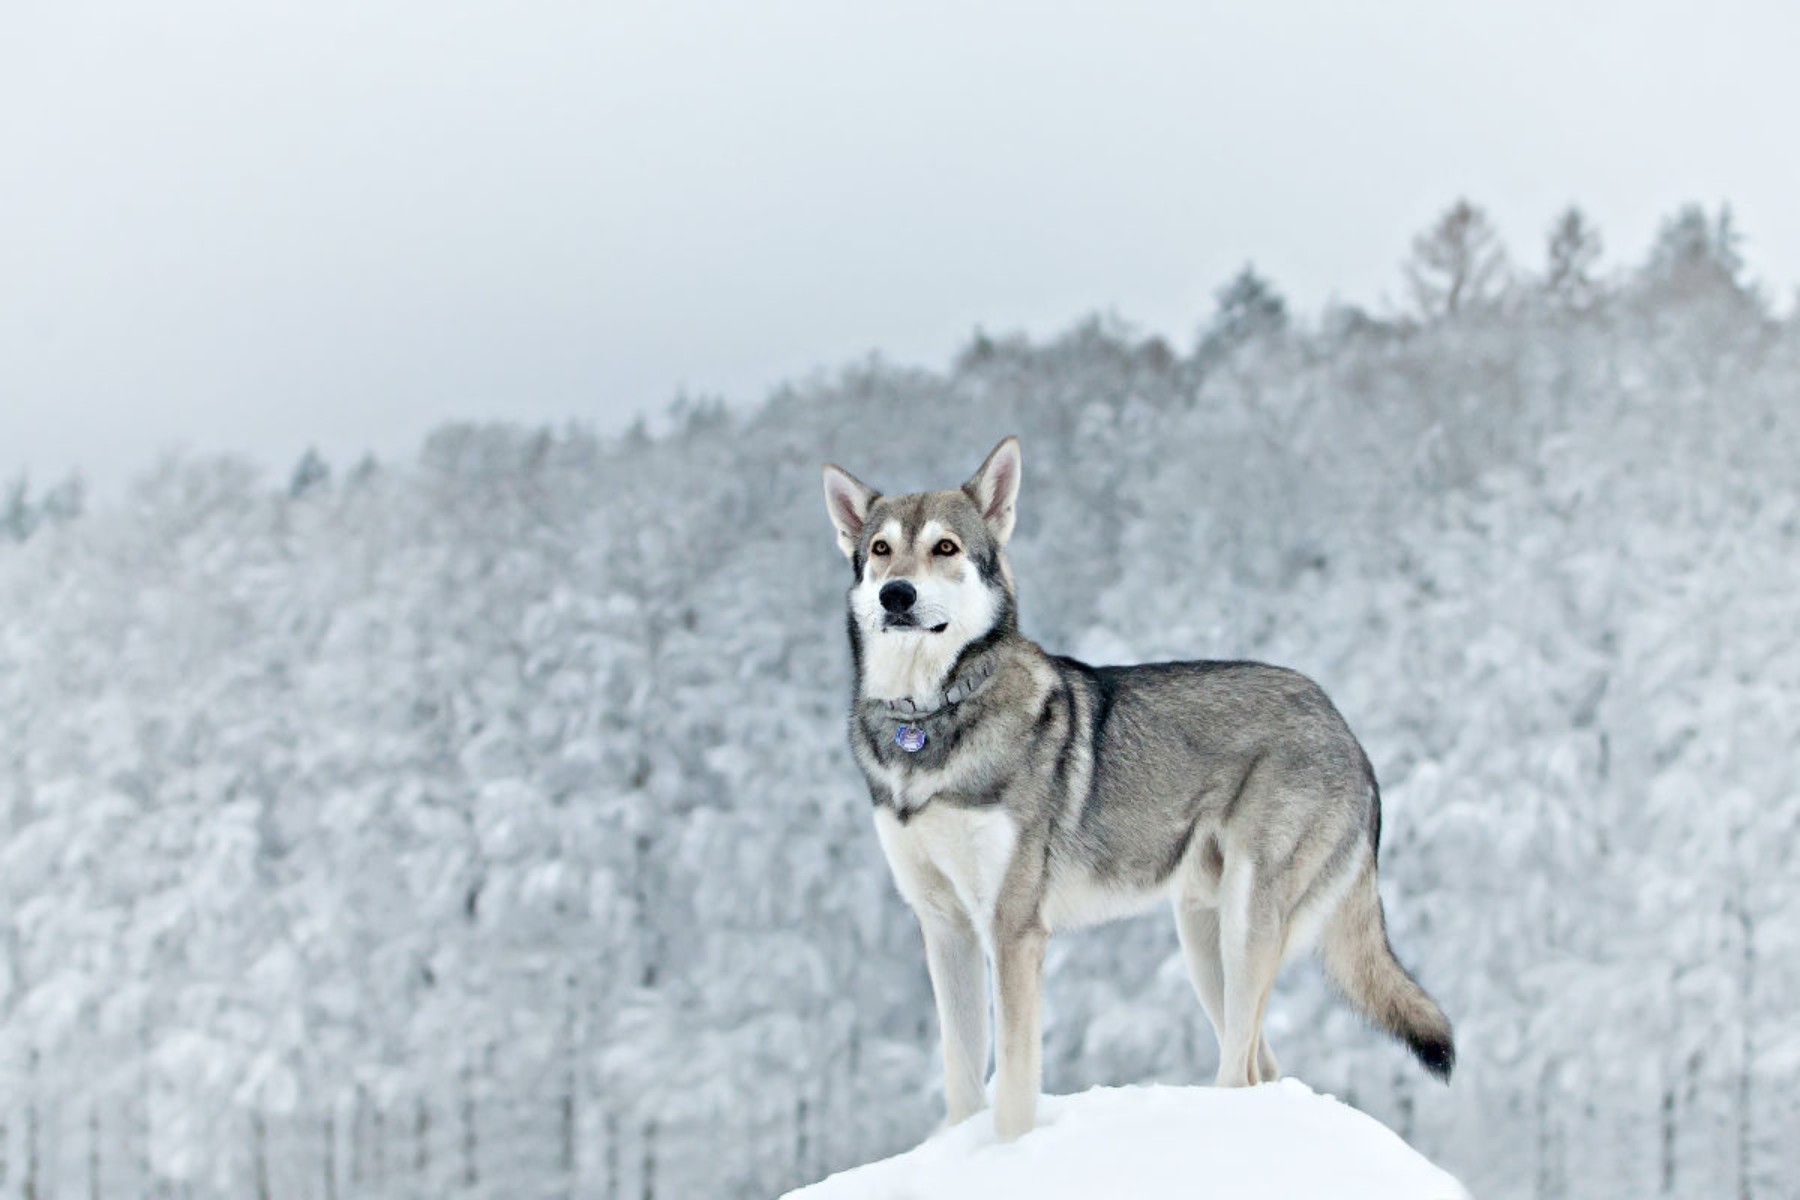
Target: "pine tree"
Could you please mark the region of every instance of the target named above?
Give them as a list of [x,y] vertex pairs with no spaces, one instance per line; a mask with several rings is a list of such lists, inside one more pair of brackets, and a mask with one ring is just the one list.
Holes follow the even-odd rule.
[[330,469],[316,449],[309,447],[298,461],[290,476],[288,494],[290,498],[298,499],[326,485],[330,478]]
[[1198,354],[1203,363],[1223,357],[1238,346],[1257,339],[1278,335],[1288,327],[1287,304],[1271,282],[1255,271],[1253,265],[1247,264],[1230,281],[1215,293],[1217,306],[1214,316],[1201,335]]
[[30,501],[28,477],[20,475],[5,486],[4,500],[0,502],[0,537],[14,542],[22,542],[29,539],[38,526],[40,514]]
[[1734,293],[1743,291],[1742,275],[1744,262],[1741,251],[1742,237],[1736,227],[1729,205],[1722,205],[1716,218],[1709,219],[1701,205],[1686,205],[1662,224],[1645,270],[1647,275],[1665,290],[1683,294]]
[[60,525],[81,517],[87,510],[87,493],[85,481],[79,472],[72,472],[44,494],[41,504],[41,510],[45,520],[54,525]]

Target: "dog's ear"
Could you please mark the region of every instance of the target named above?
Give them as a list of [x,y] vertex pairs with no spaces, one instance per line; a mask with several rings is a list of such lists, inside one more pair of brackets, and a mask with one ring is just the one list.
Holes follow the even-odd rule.
[[839,546],[846,557],[853,560],[872,503],[879,498],[879,494],[836,465],[826,464],[823,468],[823,483],[828,514],[837,532]]
[[983,519],[999,543],[1005,545],[1014,527],[1016,501],[1020,485],[1022,464],[1020,445],[1017,438],[1009,436],[996,446],[964,489],[974,501]]

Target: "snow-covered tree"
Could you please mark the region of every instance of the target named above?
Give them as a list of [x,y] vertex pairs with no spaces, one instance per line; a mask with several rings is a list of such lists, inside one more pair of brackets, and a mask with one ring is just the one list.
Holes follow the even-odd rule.
[[[914,1143],[935,1122],[935,1021],[914,922],[888,882],[842,733],[849,678],[840,607],[847,578],[818,508],[817,463],[834,458],[890,489],[954,484],[1002,433],[1022,435],[1029,467],[1013,554],[1026,633],[1097,660],[1255,656],[1302,668],[1325,684],[1368,748],[1384,786],[1383,882],[1395,946],[1458,1022],[1457,1081],[1442,1091],[1345,1010],[1315,970],[1290,967],[1269,1016],[1285,1067],[1384,1119],[1485,1197],[1778,1196],[1796,1174],[1800,877],[1800,641],[1790,632],[1799,572],[1800,322],[1772,320],[1745,276],[1730,221],[1682,213],[1640,270],[1603,279],[1572,234],[1564,260],[1595,292],[1581,314],[1542,279],[1459,292],[1459,318],[1415,326],[1349,313],[1288,322],[1257,276],[1224,291],[1217,328],[1252,332],[1207,364],[1101,318],[1046,341],[988,338],[943,375],[870,361],[780,390],[758,409],[690,403],[662,436],[461,425],[437,431],[415,463],[357,468],[338,486],[295,489],[231,459],[170,460],[76,520],[16,487],[13,510],[49,518],[0,547],[0,1190],[34,1196],[757,1197]],[[1210,1077],[1213,1048],[1166,919],[1053,940],[1044,1063],[1050,1087]]]
[[0,500],[0,537],[14,542],[22,542],[29,538],[38,526],[41,515],[31,502],[29,492],[29,479],[21,474],[4,485],[4,498]]
[[1507,281],[1508,267],[1504,248],[1485,211],[1460,198],[1429,228],[1414,238],[1410,258],[1402,265],[1416,311],[1428,320],[1450,316],[1493,299]]
[[1570,308],[1583,308],[1591,304],[1599,291],[1599,283],[1593,272],[1603,252],[1603,241],[1598,231],[1578,206],[1571,206],[1558,216],[1550,230],[1547,242],[1547,260],[1543,283],[1544,290],[1558,302]]
[[1236,276],[1216,293],[1217,310],[1201,335],[1197,357],[1204,363],[1217,359],[1246,342],[1279,334],[1288,327],[1287,304],[1272,283],[1247,264]]

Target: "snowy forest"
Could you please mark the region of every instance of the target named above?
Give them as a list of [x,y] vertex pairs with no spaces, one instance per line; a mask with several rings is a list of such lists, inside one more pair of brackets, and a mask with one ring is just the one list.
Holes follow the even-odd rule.
[[[1354,1016],[1307,961],[1286,969],[1268,1023],[1285,1070],[1379,1118],[1485,1198],[1791,1197],[1800,1172],[1800,455],[1800,318],[1753,283],[1729,211],[1674,213],[1642,260],[1614,265],[1578,210],[1557,218],[1532,262],[1509,261],[1482,210],[1460,203],[1416,240],[1381,311],[1290,312],[1275,283],[1246,267],[1182,346],[1097,316],[1048,341],[977,333],[945,371],[870,360],[783,387],[754,408],[685,399],[652,431],[443,427],[411,462],[305,460],[276,480],[235,459],[168,458],[104,504],[70,484],[0,490],[0,1195],[26,1198],[760,1198],[917,1143],[941,1119],[935,1019],[915,922],[891,885],[843,732],[851,678],[841,604],[850,579],[821,506],[819,464],[830,459],[888,491],[958,484],[1003,434],[1021,436],[1026,470],[1012,557],[1026,634],[1094,662],[1250,657],[1300,668],[1325,686],[1371,753],[1386,799],[1381,869],[1394,947],[1458,1024],[1459,1072],[1446,1089]],[[1045,1087],[1211,1080],[1216,1052],[1165,914],[1052,939],[1046,991]]]

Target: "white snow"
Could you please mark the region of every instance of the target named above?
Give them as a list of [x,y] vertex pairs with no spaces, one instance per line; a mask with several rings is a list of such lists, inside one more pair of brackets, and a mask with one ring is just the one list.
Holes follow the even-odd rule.
[[902,1154],[834,1175],[824,1181],[788,1194],[787,1200],[984,1200],[1015,1196],[1041,1200],[1094,1200],[1100,1196],[1152,1200],[1205,1196],[1209,1200],[1311,1200],[1467,1200],[1468,1190],[1375,1120],[1290,1078],[1247,1089],[1154,1086],[1096,1089],[1076,1095],[1040,1099],[1038,1128],[1011,1145],[996,1142],[990,1109]]

